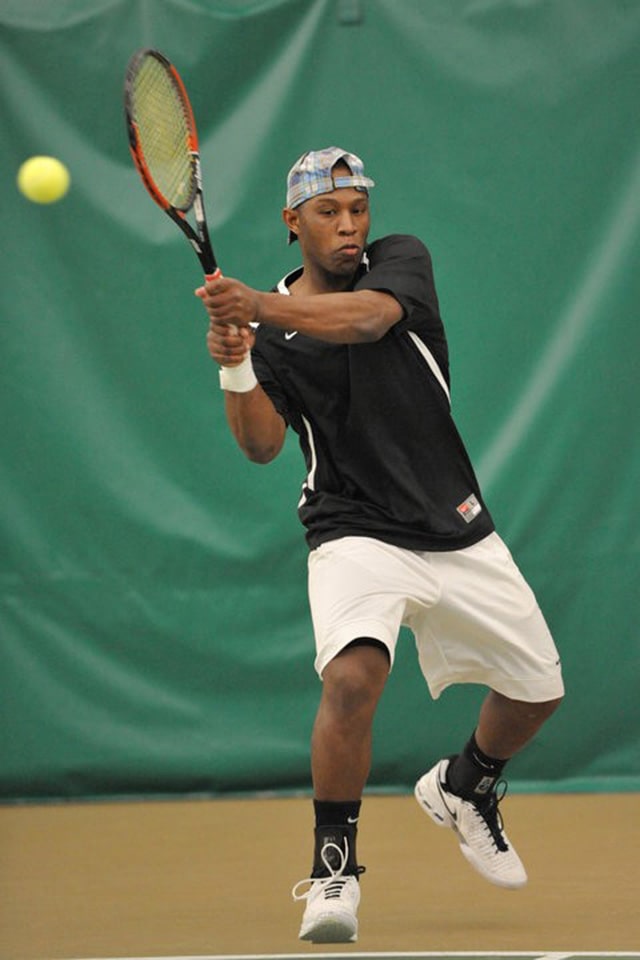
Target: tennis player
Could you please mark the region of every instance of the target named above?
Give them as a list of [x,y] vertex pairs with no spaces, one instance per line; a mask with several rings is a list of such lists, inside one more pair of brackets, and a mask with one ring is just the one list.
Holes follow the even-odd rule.
[[451,413],[448,354],[428,249],[414,236],[390,235],[369,243],[369,192],[374,185],[356,154],[334,147],[304,153],[289,171],[283,216],[290,242],[298,242],[303,263],[265,294],[230,278],[214,280],[197,291],[209,315],[208,351],[219,366],[229,428],[250,461],[269,463],[282,449],[287,426],[296,431],[307,469],[298,511],[309,545],[308,584],[316,647],[315,667],[323,683],[310,746],[315,814],[315,841],[310,878],[294,887],[293,896],[306,902],[299,938],[317,943],[355,941],[362,869],[355,850],[362,794],[369,774],[374,713],[394,660],[399,630],[405,624],[415,636],[420,666],[434,700],[452,683],[474,683],[489,688],[472,735],[457,754],[440,760],[416,782],[415,795],[422,809],[440,826],[452,828],[467,860],[489,881],[507,888],[521,887],[527,880],[525,869],[505,831],[498,806],[505,763],[532,738],[562,700],[563,684],[557,650],[536,600],[496,530]]

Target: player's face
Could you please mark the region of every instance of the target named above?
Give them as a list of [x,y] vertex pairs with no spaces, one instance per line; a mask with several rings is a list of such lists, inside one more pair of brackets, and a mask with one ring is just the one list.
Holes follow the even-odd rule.
[[[358,268],[367,239],[370,225],[369,198],[366,193],[347,186],[312,198],[290,213],[295,215],[291,225],[295,228],[305,261],[326,275],[349,280]],[[336,170],[336,175],[340,176],[340,171]]]

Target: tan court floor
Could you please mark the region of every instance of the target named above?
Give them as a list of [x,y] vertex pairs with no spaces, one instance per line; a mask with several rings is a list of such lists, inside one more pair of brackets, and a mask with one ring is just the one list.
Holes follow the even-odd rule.
[[301,907],[290,900],[290,886],[308,873],[311,845],[311,803],[306,799],[188,801],[0,808],[0,956],[3,960],[283,953],[409,951],[640,951],[640,794],[612,795],[510,796],[503,805],[508,830],[527,866],[531,882],[520,892],[493,887],[473,872],[461,855],[451,832],[433,826],[410,797],[366,797],[359,835],[359,860],[369,868],[363,879],[359,942],[354,946],[313,947],[296,939]]

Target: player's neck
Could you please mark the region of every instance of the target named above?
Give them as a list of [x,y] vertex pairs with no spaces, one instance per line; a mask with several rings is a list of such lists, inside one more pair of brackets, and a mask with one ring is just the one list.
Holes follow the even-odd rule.
[[340,275],[332,274],[305,264],[301,273],[289,287],[290,294],[300,296],[315,295],[336,292],[344,292],[350,290],[353,285],[354,275]]

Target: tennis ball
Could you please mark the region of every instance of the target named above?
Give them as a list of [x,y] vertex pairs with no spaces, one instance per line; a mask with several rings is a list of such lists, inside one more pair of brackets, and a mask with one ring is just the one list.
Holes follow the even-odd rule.
[[25,161],[20,167],[17,176],[17,185],[22,194],[30,200],[36,203],[45,204],[56,202],[66,194],[70,185],[70,175],[66,166],[59,160],[50,156],[33,156]]

